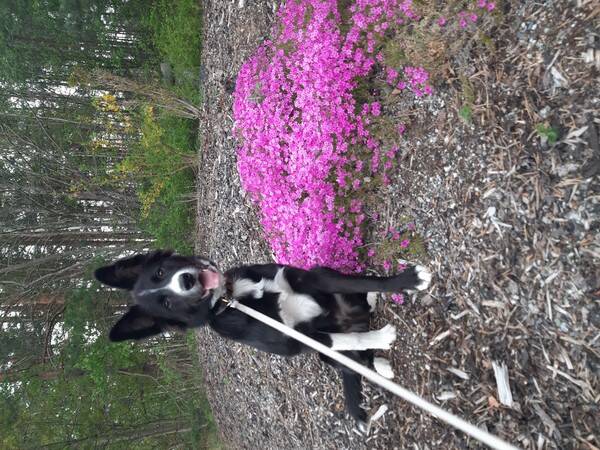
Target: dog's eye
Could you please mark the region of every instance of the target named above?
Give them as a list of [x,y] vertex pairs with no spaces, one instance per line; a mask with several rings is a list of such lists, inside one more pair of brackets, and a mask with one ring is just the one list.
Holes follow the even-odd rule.
[[161,268],[159,268],[156,272],[155,276],[159,279],[162,279],[164,276],[164,270]]

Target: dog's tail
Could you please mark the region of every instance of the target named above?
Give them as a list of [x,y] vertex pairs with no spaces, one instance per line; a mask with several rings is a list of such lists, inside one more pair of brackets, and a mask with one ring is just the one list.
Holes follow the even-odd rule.
[[361,424],[366,423],[366,414],[360,405],[362,401],[362,395],[361,376],[354,372],[343,370],[341,370],[343,385],[346,408],[350,415]]

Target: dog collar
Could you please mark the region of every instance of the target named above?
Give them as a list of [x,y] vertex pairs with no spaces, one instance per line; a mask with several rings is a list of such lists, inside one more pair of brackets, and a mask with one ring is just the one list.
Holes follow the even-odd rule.
[[223,297],[218,300],[216,304],[212,309],[214,313],[215,316],[217,316],[224,312],[231,304],[231,301]]
[[217,300],[215,304],[212,308],[216,317],[227,309],[231,304],[231,299],[233,295],[233,285],[230,279],[226,278],[225,281],[225,295]]

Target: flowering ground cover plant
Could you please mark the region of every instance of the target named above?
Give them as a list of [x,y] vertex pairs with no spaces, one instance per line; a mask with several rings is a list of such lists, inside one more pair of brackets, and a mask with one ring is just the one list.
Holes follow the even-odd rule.
[[[290,0],[281,7],[273,34],[241,68],[237,81],[234,104],[235,130],[242,143],[238,153],[238,168],[243,187],[260,209],[262,225],[278,262],[303,267],[326,266],[349,272],[363,271],[360,249],[363,245],[363,229],[367,219],[364,209],[364,194],[378,184],[388,184],[400,147],[379,136],[375,128],[383,106],[369,94],[368,79],[376,72],[382,73],[382,79],[393,89],[420,97],[433,94],[427,69],[410,64],[388,65],[383,49],[386,36],[411,22],[423,19],[408,0],[358,0],[353,2],[330,0]],[[447,26],[448,18],[435,17],[435,27]],[[404,124],[396,124],[396,138],[404,132]],[[472,7],[487,8],[493,3],[480,1]],[[476,12],[469,12],[467,20],[476,21]],[[462,11],[457,20],[464,20],[466,12]]]

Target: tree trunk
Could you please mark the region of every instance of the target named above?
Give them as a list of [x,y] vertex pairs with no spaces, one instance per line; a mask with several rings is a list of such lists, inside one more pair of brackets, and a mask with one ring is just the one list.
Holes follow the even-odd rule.
[[101,436],[99,435],[86,437],[81,439],[53,443],[38,447],[43,449],[64,448],[102,448],[108,444],[113,444],[117,442],[141,440],[141,439],[159,436],[163,436],[173,434],[185,433],[191,431],[190,427],[180,421],[168,420],[150,424],[146,424],[142,427],[134,428],[127,430],[116,430],[114,434]]

